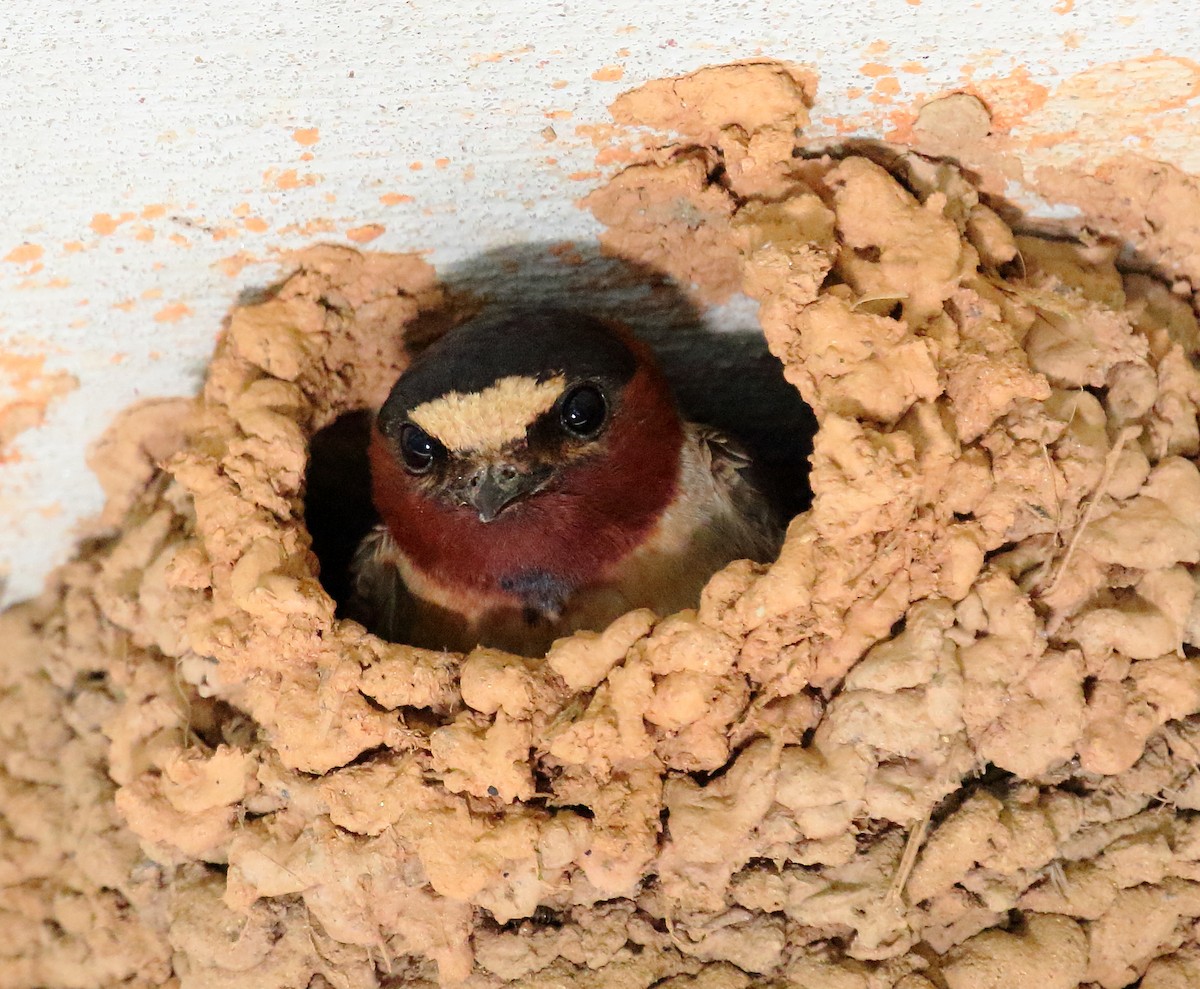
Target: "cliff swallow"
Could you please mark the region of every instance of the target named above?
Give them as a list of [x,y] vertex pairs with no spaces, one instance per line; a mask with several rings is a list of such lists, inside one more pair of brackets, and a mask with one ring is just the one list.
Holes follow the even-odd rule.
[[382,521],[359,547],[352,569],[353,594],[348,613],[385,638],[424,647],[463,650],[482,644],[530,655],[540,655],[555,638],[583,628],[599,629],[632,608],[648,607],[663,615],[697,604],[702,586],[713,573],[734,559],[770,560],[778,550],[783,529],[753,479],[750,459],[730,438],[680,418],[670,387],[648,347],[628,333],[579,312],[542,311],[473,321],[452,330],[416,358],[398,380],[377,416],[369,445],[373,499]]

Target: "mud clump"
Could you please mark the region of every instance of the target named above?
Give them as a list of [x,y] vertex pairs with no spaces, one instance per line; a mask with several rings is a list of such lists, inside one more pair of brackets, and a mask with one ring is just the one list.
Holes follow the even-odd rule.
[[[0,617],[0,986],[183,986],[561,985],[741,989],[761,980],[838,989],[983,989],[1011,985],[1175,988],[1200,980],[1200,774],[1199,440],[1200,334],[1189,296],[1115,266],[1115,245],[1017,237],[955,168],[914,155],[797,158],[792,145],[808,97],[803,78],[769,62],[703,72],[623,107],[634,122],[680,134],[590,197],[611,249],[724,295],[739,286],[758,301],[767,341],[821,422],[812,463],[813,508],[794,520],[776,564],[734,564],[711,579],[698,610],[665,617],[633,611],[602,633],[577,633],[535,661],[480,648],[463,657],[386,643],[333,616],[302,521],[307,438],[345,412],[378,404],[406,359],[403,331],[441,300],[432,271],[417,259],[317,248],[269,300],[234,311],[200,399],[131,411],[101,453],[110,470],[107,528],[33,600]],[[768,86],[773,115],[742,118],[720,73],[733,70],[747,101]],[[725,94],[718,113],[688,115],[708,86]]]

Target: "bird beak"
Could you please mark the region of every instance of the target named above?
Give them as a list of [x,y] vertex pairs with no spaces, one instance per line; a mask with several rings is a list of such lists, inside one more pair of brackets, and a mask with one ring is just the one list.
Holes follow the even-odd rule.
[[476,509],[482,522],[491,522],[511,503],[540,489],[548,475],[548,471],[523,472],[508,464],[492,464],[481,467],[466,478],[463,493],[464,501]]

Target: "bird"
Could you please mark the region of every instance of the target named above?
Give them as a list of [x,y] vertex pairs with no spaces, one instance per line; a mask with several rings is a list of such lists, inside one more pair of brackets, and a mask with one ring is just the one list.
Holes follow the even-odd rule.
[[576,310],[542,308],[476,317],[450,330],[409,362],[376,415],[368,446],[372,499],[380,521],[360,543],[351,565],[348,615],[385,640],[462,653],[481,645],[529,657],[543,655],[555,639],[583,629],[599,631],[627,611],[645,607],[662,616],[695,606],[709,576],[738,558],[769,563],[783,540],[783,521],[755,476],[753,459],[732,436],[681,417],[668,381],[649,346],[622,325]]

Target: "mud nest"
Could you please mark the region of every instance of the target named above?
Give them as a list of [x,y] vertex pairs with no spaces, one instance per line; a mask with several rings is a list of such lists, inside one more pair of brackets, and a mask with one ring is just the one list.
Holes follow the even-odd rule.
[[1113,244],[1017,237],[955,168],[918,157],[798,157],[792,152],[805,101],[803,80],[777,68],[737,68],[761,74],[760,120],[697,123],[690,139],[627,169],[591,198],[610,247],[715,293],[738,286],[758,301],[766,340],[820,421],[812,463],[813,508],[794,520],[778,562],[733,565],[711,579],[696,613],[626,615],[601,634],[578,633],[535,661],[481,648],[463,657],[386,643],[333,616],[302,517],[308,439],[343,413],[378,404],[405,361],[404,331],[442,300],[433,272],[416,258],[317,248],[268,300],[234,310],[198,402],[160,402],[129,411],[96,455],[110,495],[104,534],[55,575],[43,595],[0,616],[0,986],[365,987],[380,985],[726,987],[773,984],[844,989],[1128,986],[1162,989],[1200,984],[1200,774],[1200,621],[1195,564],[1200,560],[1199,332],[1189,297],[1148,276],[1119,271]]

